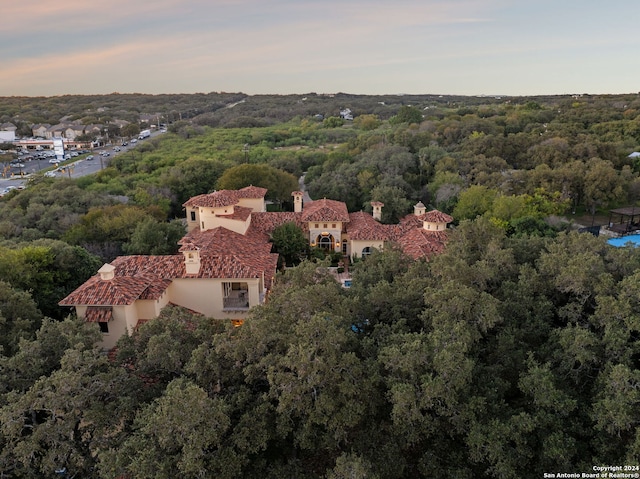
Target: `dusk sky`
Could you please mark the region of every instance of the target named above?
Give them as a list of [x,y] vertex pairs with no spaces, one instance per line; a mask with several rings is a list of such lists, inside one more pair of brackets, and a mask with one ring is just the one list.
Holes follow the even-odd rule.
[[101,2],[82,0],[25,0],[2,2],[0,32],[0,96],[48,96],[65,94],[239,92],[250,94],[293,94],[312,93],[397,94],[526,95],[588,93],[631,93],[640,91],[640,1],[636,0],[399,0],[112,0]]

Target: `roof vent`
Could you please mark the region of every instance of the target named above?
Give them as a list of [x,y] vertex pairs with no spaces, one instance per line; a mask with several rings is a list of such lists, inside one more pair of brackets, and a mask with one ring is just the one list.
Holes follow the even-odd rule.
[[112,280],[115,276],[115,267],[108,263],[105,263],[98,271],[99,275],[100,273],[101,280],[105,281]]

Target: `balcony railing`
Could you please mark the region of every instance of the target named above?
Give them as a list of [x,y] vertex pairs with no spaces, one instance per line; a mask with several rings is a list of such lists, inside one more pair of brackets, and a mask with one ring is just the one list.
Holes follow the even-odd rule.
[[249,305],[248,294],[243,292],[238,293],[233,295],[225,298],[223,298],[223,310],[245,310],[249,309]]

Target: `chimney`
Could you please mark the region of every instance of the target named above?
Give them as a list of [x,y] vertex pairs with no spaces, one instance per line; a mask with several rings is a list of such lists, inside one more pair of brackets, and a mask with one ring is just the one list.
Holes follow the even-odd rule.
[[384,205],[383,203],[377,201],[373,201],[370,203],[373,209],[373,211],[372,215],[375,220],[380,221],[381,221],[381,210]]
[[100,275],[101,280],[106,281],[112,280],[115,276],[115,267],[108,263],[106,263],[97,271]]
[[426,213],[426,209],[425,205],[421,202],[419,202],[415,205],[414,206],[414,215],[416,216],[420,216]]
[[182,251],[185,259],[185,268],[186,274],[195,275],[199,273],[201,263],[200,260],[199,251],[196,249],[192,250]]
[[293,191],[292,195],[294,199],[294,213],[298,213],[302,212],[303,202],[303,197],[304,193],[300,191]]

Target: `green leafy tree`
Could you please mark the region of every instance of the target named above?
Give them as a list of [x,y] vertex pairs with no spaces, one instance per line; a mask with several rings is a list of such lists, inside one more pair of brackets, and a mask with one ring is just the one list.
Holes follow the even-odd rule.
[[380,126],[381,122],[378,116],[374,114],[363,114],[365,115],[360,115],[355,118],[353,122],[354,126],[366,131],[374,130]]
[[20,339],[32,339],[39,328],[42,320],[42,316],[30,294],[24,291],[20,291],[13,288],[6,282],[0,280],[0,354],[10,356],[14,354],[18,348]]
[[595,214],[598,207],[604,206],[614,201],[624,198],[625,194],[625,185],[620,175],[614,168],[612,163],[598,158],[592,158],[587,164],[587,168],[584,179],[584,200],[589,208],[591,214]]
[[423,119],[422,112],[417,108],[412,106],[402,105],[399,110],[397,114],[390,119],[390,123],[395,124],[410,123],[421,123]]
[[453,217],[458,221],[465,219],[473,219],[491,210],[494,201],[498,194],[498,192],[483,186],[475,185],[461,192],[458,196],[458,201],[453,211]]
[[121,129],[120,134],[124,137],[128,138],[132,138],[137,137],[141,130],[139,125],[135,123],[130,123],[126,125],[124,125]]
[[217,182],[217,189],[240,189],[250,185],[262,187],[268,189],[267,198],[282,203],[290,200],[292,192],[299,188],[298,179],[289,173],[284,172],[268,165],[260,164],[244,164],[227,169]]
[[215,187],[216,183],[227,167],[225,163],[219,160],[198,158],[188,158],[178,166],[174,166],[164,173],[161,179],[161,184],[166,185],[175,197],[170,213],[174,218],[183,215],[182,205],[190,198],[202,194],[211,192]]
[[124,464],[124,468],[116,473],[128,473],[139,478],[200,477],[213,474],[223,478],[235,478],[240,471],[238,459],[234,458],[233,449],[227,445],[227,433],[231,425],[231,408],[222,397],[210,398],[203,389],[186,379],[176,379],[170,383],[161,397],[139,412],[134,425],[135,431],[116,454],[115,464]]
[[[72,244],[78,244],[83,246],[89,251],[99,256],[106,262],[121,254],[123,244],[127,243],[140,223],[153,216],[150,211],[139,207],[121,204],[104,208],[94,208],[81,218],[79,223],[70,229],[65,235],[65,239]],[[160,220],[164,215],[158,215]]]
[[338,128],[344,125],[344,120],[339,117],[331,116],[326,118],[323,121],[323,126],[326,128]]
[[380,201],[385,205],[382,209],[382,223],[395,224],[410,211],[410,201],[404,196],[405,192],[398,187],[379,185],[372,189],[371,194],[372,201]]
[[47,377],[40,378],[24,393],[11,392],[5,397],[6,403],[0,410],[0,430],[5,443],[0,454],[0,466],[2,470],[13,471],[21,477],[45,477],[53,475],[56,470],[66,469],[69,474],[94,477],[98,451],[116,444],[123,431],[118,432],[113,428],[114,420],[123,421],[131,412],[129,400],[140,382],[132,381],[125,370],[110,364],[108,358],[96,349],[81,351],[74,346],[65,352],[60,363],[60,368]]
[[44,315],[60,319],[63,315],[56,303],[96,272],[94,270],[100,266],[100,261],[81,247],[71,246],[61,241],[41,239],[30,243],[22,243],[10,248],[0,248],[0,279],[9,283],[15,288],[30,292],[33,298]]
[[180,220],[176,220],[171,222],[158,222],[151,218],[147,218],[137,225],[129,241],[123,245],[123,251],[128,254],[164,255],[169,254],[175,254],[178,250],[178,246],[177,242],[183,237],[186,232],[184,226]]
[[275,252],[279,253],[283,258],[287,266],[294,266],[298,264],[308,255],[309,249],[309,242],[302,229],[292,222],[289,222],[275,228],[271,235],[271,240],[273,244]]

